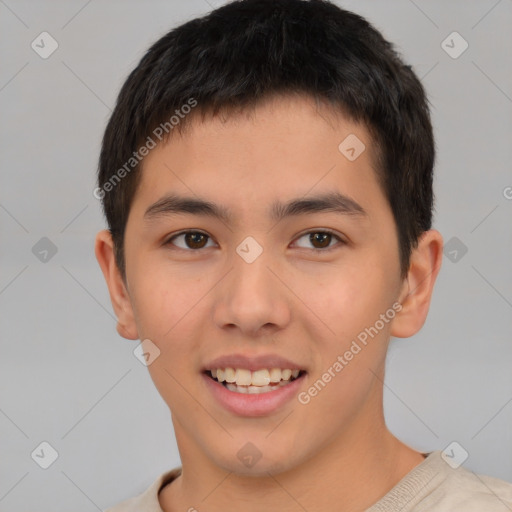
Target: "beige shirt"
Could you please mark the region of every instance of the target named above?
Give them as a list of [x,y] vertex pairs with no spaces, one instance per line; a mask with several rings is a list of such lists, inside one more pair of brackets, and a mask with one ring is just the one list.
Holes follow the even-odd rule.
[[[365,512],[512,512],[512,484],[495,478],[475,474],[461,466],[454,470],[441,458],[441,451],[430,452],[424,461],[414,468],[394,487],[386,495]],[[181,468],[176,468],[162,475],[143,493],[106,510],[106,512],[163,512],[158,502],[158,492],[166,485],[174,480],[181,472]]]

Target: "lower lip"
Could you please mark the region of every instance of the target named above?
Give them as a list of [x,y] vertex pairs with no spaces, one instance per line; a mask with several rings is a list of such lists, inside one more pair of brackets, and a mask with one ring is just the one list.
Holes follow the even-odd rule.
[[279,387],[279,389],[263,393],[255,394],[248,394],[231,391],[218,382],[209,377],[207,374],[203,373],[202,376],[208,389],[209,389],[217,401],[226,409],[232,413],[242,416],[255,417],[268,415],[280,409],[287,402],[297,395],[305,374],[302,375],[286,385]]

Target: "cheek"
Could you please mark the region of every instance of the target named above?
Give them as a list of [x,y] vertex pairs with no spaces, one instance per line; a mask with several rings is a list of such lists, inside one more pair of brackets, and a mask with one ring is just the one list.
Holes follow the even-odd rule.
[[[359,410],[376,383],[375,374],[379,375],[386,356],[391,322],[395,313],[392,308],[393,298],[383,273],[367,271],[344,278],[332,279],[329,286],[321,296],[312,295],[315,311],[319,311],[322,319],[334,333],[327,331],[327,335],[316,338],[317,349],[321,354],[321,361],[317,371],[311,377],[307,393],[314,397],[310,411],[316,410],[324,419],[326,432],[330,428],[327,424],[338,425],[357,415]],[[386,322],[381,319],[381,315],[385,315]]]
[[190,316],[200,304],[198,304],[199,299],[205,294],[205,283],[197,277],[185,277],[175,270],[167,268],[161,264],[149,263],[142,269],[135,269],[134,276],[134,285],[132,289],[132,301],[137,324],[140,335],[150,339],[163,349],[168,341],[182,331]]
[[[313,385],[318,379],[329,382],[315,406],[329,411],[332,421],[336,422],[355,414],[358,408],[375,384],[375,374],[379,374],[386,357],[391,322],[394,316],[392,285],[392,275],[374,263],[358,269],[354,268],[351,272],[333,272],[328,285],[323,288],[324,294],[312,294],[316,301],[315,305],[325,323],[335,332],[317,338],[318,350],[322,355],[319,373],[310,380]],[[381,320],[381,315],[390,311],[385,320]],[[336,375],[333,379],[329,374],[325,375],[329,370]]]
[[194,357],[198,352],[196,344],[198,337],[194,329],[194,318],[206,314],[199,299],[205,294],[194,278],[193,282],[182,277],[167,274],[164,279],[161,273],[145,273],[138,283],[134,300],[136,321],[141,339],[149,339],[158,347],[159,355],[148,367],[151,378],[160,394],[168,404],[177,410],[191,408],[190,397],[185,390],[190,386],[190,365],[195,365]]
[[365,265],[364,267],[347,269],[348,268],[330,269],[328,278],[315,279],[308,287],[300,291],[301,296],[307,297],[305,303],[316,315],[320,323],[326,328],[325,332],[340,342],[350,339],[366,328],[374,324],[382,313],[392,306],[394,298],[392,291],[393,287],[389,280],[390,274],[375,265]]

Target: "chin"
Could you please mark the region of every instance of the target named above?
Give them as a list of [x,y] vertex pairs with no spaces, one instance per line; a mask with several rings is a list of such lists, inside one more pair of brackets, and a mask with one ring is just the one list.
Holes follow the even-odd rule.
[[266,477],[283,473],[291,470],[300,462],[294,458],[298,455],[294,453],[295,449],[291,446],[287,449],[283,449],[276,451],[274,447],[268,446],[260,451],[256,449],[254,445],[247,443],[242,445],[242,448],[235,451],[235,457],[232,456],[232,452],[228,454],[218,454],[213,456],[212,459],[216,465],[226,471],[241,476]]

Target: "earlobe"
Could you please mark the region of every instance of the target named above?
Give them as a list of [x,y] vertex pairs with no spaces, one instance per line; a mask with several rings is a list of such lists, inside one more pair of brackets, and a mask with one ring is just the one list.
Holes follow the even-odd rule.
[[123,337],[127,339],[134,340],[139,338],[134,317],[131,301],[127,291],[126,286],[115,260],[114,250],[114,246],[111,234],[108,230],[102,230],[97,234],[95,242],[95,254],[102,271],[109,290],[112,305],[117,318],[117,332]]
[[412,252],[407,276],[404,280],[399,299],[402,309],[393,321],[390,335],[396,337],[410,337],[420,330],[424,324],[427,316],[435,282],[441,267],[442,259],[443,240],[441,234],[435,230],[430,230],[423,233],[418,242],[418,246]]

